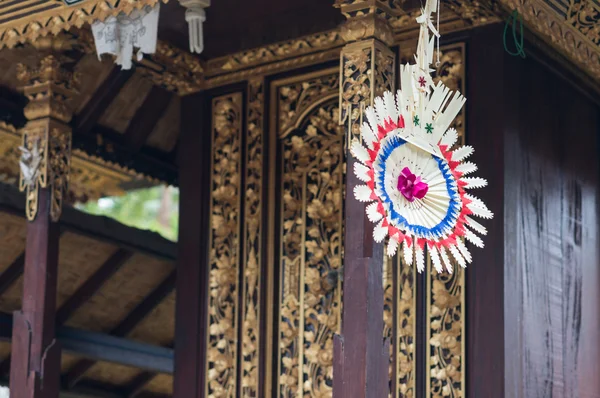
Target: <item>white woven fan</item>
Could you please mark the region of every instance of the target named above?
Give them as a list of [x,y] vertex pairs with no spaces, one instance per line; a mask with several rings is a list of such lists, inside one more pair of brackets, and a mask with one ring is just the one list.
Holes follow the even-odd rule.
[[429,66],[432,62],[435,38],[439,36],[431,21],[431,13],[437,11],[438,4],[429,0],[418,21],[421,27],[415,65],[402,65],[401,70],[401,88],[395,96],[389,92],[375,99],[375,106],[365,109],[366,120],[361,129],[362,144],[356,140],[352,143],[351,151],[356,160],[354,171],[358,178],[367,184],[355,186],[354,192],[356,199],[363,202],[372,202],[366,209],[368,218],[375,223],[374,238],[378,243],[388,237],[387,254],[392,257],[401,245],[405,261],[409,264],[416,258],[417,269],[421,273],[425,267],[425,252],[427,251],[437,271],[452,271],[451,255],[464,268],[471,259],[471,255],[462,238],[481,248],[484,242],[477,234],[485,235],[487,230],[472,217],[493,218],[492,214],[481,200],[467,193],[465,190],[487,186],[486,179],[468,176],[478,169],[474,163],[465,161],[474,151],[469,145],[452,150],[458,139],[457,131],[450,126],[467,99],[458,92],[453,92],[441,82],[434,86]]

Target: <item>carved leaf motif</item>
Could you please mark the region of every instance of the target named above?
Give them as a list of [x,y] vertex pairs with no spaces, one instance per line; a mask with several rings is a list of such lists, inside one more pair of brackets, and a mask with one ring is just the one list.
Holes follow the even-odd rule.
[[[300,390],[303,397],[331,397],[332,391],[333,335],[339,328],[341,281],[330,274],[340,271],[342,254],[341,217],[343,190],[343,131],[338,124],[337,101],[335,97],[312,110],[301,121],[296,118],[323,96],[337,94],[338,80],[334,74],[300,83],[281,87],[279,91],[280,126],[283,157],[282,184],[282,236],[281,268],[283,276],[281,290],[281,303],[279,333],[279,356],[280,360],[279,397],[297,397]],[[299,128],[287,131],[283,130],[295,125]]]
[[241,135],[242,127],[241,103],[242,99],[241,92],[214,98],[212,105],[213,113],[213,138],[211,216],[211,232],[208,321],[209,334],[207,351],[208,371],[207,395],[213,398],[234,398],[236,391],[237,320],[238,302],[239,245],[240,241],[239,230],[240,204]]

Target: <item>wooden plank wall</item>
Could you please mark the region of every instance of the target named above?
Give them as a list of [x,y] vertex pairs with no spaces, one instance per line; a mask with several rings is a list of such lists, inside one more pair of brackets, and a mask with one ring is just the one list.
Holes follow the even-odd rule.
[[530,55],[525,59],[509,57],[502,49],[502,25],[476,32],[471,38],[469,80],[470,121],[468,142],[476,147],[475,159],[480,165],[481,175],[490,179],[492,184],[482,195],[498,217],[491,223],[486,250],[474,250],[474,265],[467,271],[469,292],[468,360],[469,396],[482,397],[541,398],[600,397],[599,359],[600,355],[600,247],[599,242],[600,162],[599,158],[600,110],[595,102],[545,65],[544,57],[529,45]]

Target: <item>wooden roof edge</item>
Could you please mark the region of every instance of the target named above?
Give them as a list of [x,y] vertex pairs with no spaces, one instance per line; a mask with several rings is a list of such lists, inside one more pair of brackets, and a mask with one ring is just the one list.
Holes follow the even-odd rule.
[[[64,207],[60,221],[61,227],[74,233],[109,243],[129,250],[165,260],[174,261],[177,255],[177,244],[164,238],[157,233],[126,226],[113,219],[103,216],[97,216],[88,214],[71,207]],[[25,196],[14,186],[0,183],[0,211],[24,217],[25,213]]]

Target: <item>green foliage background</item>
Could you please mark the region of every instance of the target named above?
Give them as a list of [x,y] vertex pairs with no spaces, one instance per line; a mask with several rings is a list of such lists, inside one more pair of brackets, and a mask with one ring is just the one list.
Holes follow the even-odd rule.
[[172,241],[177,241],[178,233],[179,203],[179,189],[172,187],[159,186],[150,188],[130,191],[125,196],[102,198],[95,202],[75,205],[78,209],[87,213],[109,217],[129,226],[141,229],[153,231]]

